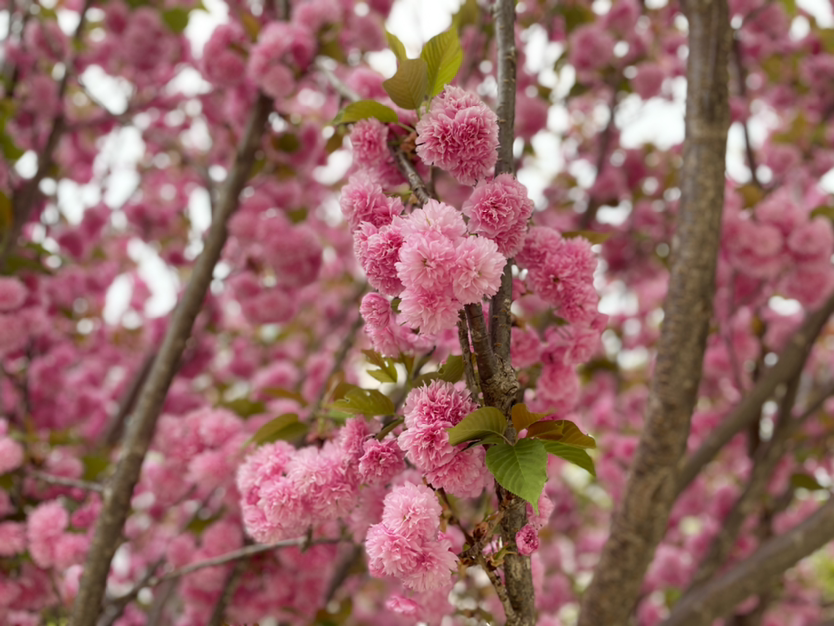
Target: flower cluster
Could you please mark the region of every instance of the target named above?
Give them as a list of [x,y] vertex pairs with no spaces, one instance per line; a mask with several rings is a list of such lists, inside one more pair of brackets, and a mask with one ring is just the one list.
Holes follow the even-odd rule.
[[417,155],[428,165],[436,166],[448,171],[462,184],[472,185],[488,176],[497,161],[498,129],[497,116],[475,94],[458,87],[449,86],[433,100],[430,109],[417,124]]
[[467,415],[478,408],[468,393],[447,382],[434,380],[429,385],[412,390],[407,397],[404,410],[406,430],[399,436],[399,445],[407,453],[407,457],[435,488],[443,488],[450,494],[461,497],[476,497],[489,482],[490,475],[485,466],[483,447],[467,448],[465,444],[453,447],[449,442],[448,428],[455,426]]
[[252,48],[247,67],[248,77],[265,92],[274,98],[281,99],[291,94],[296,87],[295,72],[306,69],[311,62],[315,53],[316,43],[313,33],[306,27],[297,23],[271,22],[260,32],[257,43]]
[[566,239],[560,236],[558,232],[546,227],[537,226],[530,229],[524,242],[524,246],[517,256],[518,263],[528,270],[528,283],[539,298],[556,309],[557,314],[571,323],[588,324],[597,316],[598,295],[593,285],[594,274],[597,264],[589,242],[581,237]]
[[462,212],[470,218],[468,226],[470,232],[477,233],[495,241],[501,254],[508,258],[515,256],[522,248],[527,227],[527,222],[533,211],[533,203],[528,197],[526,188],[509,174],[501,174],[492,180],[479,183],[468,200],[463,204]]
[[368,567],[371,574],[377,577],[392,577],[400,580],[404,586],[415,591],[423,592],[450,586],[452,571],[456,568],[457,558],[451,550],[451,543],[439,530],[439,520],[442,509],[433,492],[425,486],[406,483],[394,488],[385,498],[381,523],[371,526],[366,537],[365,545],[368,556]]
[[363,444],[369,430],[362,419],[353,419],[343,428],[338,440],[328,441],[321,449],[313,446],[296,449],[282,441],[260,447],[238,468],[237,487],[241,494],[241,505],[246,531],[257,541],[266,543],[299,536],[308,528],[347,515],[356,504],[360,485],[359,462],[365,452]]
[[17,442],[8,436],[8,421],[4,418],[0,418],[0,475],[15,470],[23,464],[25,452],[21,444]]

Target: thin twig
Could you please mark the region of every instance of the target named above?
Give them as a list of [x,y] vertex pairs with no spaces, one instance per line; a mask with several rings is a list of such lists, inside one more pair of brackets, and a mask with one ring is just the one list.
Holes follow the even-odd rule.
[[246,565],[246,560],[242,559],[237,561],[234,567],[227,577],[221,594],[216,603],[207,626],[223,626],[226,609],[232,598],[235,590],[244,572]]
[[152,587],[164,581],[177,579],[204,568],[225,565],[263,553],[282,548],[310,546],[314,545],[339,543],[342,538],[326,538],[309,540],[307,536],[303,537],[266,544],[261,544],[246,546],[238,550],[191,564],[167,573],[160,577],[152,579],[147,586]]
[[676,604],[671,615],[661,626],[704,626],[725,615],[741,602],[752,595],[764,591],[785,571],[807,556],[834,539],[834,498],[830,498],[818,510],[789,531],[764,543],[750,556],[721,575],[713,578],[697,591]]
[[736,434],[758,419],[763,405],[778,387],[792,378],[795,374],[803,369],[812,347],[830,317],[834,312],[834,294],[818,310],[808,315],[802,326],[796,331],[780,354],[777,363],[765,372],[732,413],[716,427],[698,449],[691,456],[681,461],[677,487],[678,494],[685,490],[700,472]]
[[59,486],[77,488],[88,491],[102,493],[105,487],[102,484],[93,482],[54,475],[37,470],[29,470],[27,474],[43,482],[54,485]]
[[[66,62],[64,72],[58,85],[56,100],[60,106],[54,118],[46,141],[38,155],[38,166],[34,175],[19,191],[14,193],[12,198],[13,224],[0,243],[0,270],[2,270],[34,208],[40,191],[39,185],[53,164],[54,153],[65,130],[66,116],[64,99],[77,55]],[[92,4],[92,0],[84,0],[79,17],[79,21],[71,40],[69,50],[79,50],[88,12]]]

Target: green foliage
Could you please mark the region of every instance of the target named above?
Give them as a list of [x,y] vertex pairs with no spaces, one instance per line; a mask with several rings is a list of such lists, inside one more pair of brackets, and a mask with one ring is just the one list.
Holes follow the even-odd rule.
[[221,402],[220,406],[229,410],[243,418],[247,418],[253,415],[262,414],[266,412],[266,406],[264,402],[254,401],[246,397],[236,398],[237,399]]
[[826,490],[812,475],[805,473],[795,473],[790,477],[791,485],[795,488],[802,488],[810,491],[821,490]]
[[405,47],[399,39],[399,38],[387,31],[385,32],[389,47],[399,62],[404,61],[408,59]]
[[354,387],[347,392],[344,397],[331,404],[330,408],[347,413],[354,414],[361,414],[367,416],[391,415],[395,413],[395,407],[392,401],[385,395],[377,390],[367,390]]
[[533,439],[521,439],[514,446],[504,442],[491,447],[486,452],[486,465],[500,485],[512,493],[522,498],[531,504],[535,512],[538,513],[538,501],[547,479],[547,453],[544,442]]
[[469,441],[480,439],[492,435],[503,436],[507,426],[507,421],[501,411],[493,407],[483,407],[469,414],[455,426],[449,429],[449,443],[454,446]]
[[297,414],[293,413],[286,413],[272,420],[261,426],[245,445],[244,447],[252,443],[258,446],[280,440],[293,440],[301,436],[306,433],[308,429],[307,425],[300,422]]
[[395,363],[393,359],[383,357],[373,350],[363,350],[363,352],[370,363],[379,367],[379,369],[373,370],[369,370],[368,374],[377,380],[384,383],[396,383],[398,379],[398,375]]
[[428,65],[425,60],[421,59],[407,59],[400,61],[396,74],[391,78],[383,82],[383,87],[395,104],[406,110],[414,110],[418,109],[427,96],[429,85]]
[[290,399],[296,401],[303,407],[307,405],[307,403],[302,394],[296,391],[293,391],[278,387],[264,388],[263,393],[275,398]]
[[107,470],[110,465],[110,461],[108,457],[104,455],[88,455],[82,457],[83,469],[82,479],[88,481],[94,482]]
[[182,34],[188,25],[190,9],[176,7],[174,8],[163,10],[161,16],[163,21],[171,31],[177,34]]
[[555,420],[553,421],[542,421],[532,424],[528,430],[528,437],[533,437],[543,439],[550,441],[557,441],[563,444],[575,447],[589,449],[596,449],[596,441],[591,437],[582,433],[576,425],[567,420]]
[[593,461],[586,451],[580,448],[555,441],[544,440],[540,440],[547,452],[581,468],[589,472],[592,476],[596,476],[595,469]]
[[544,413],[533,413],[529,411],[525,404],[515,404],[511,410],[511,417],[514,428],[519,431],[529,428],[533,424],[547,417],[550,414]]
[[384,123],[398,123],[398,117],[395,111],[389,107],[372,100],[361,100],[348,104],[337,116],[332,123],[335,125],[353,123],[365,119],[376,119]]
[[415,386],[427,384],[434,380],[441,380],[452,383],[456,383],[463,377],[464,371],[464,362],[462,356],[454,355],[450,355],[445,363],[436,372],[432,372],[419,376],[415,382]]
[[463,58],[463,53],[456,29],[452,28],[432,38],[424,47],[420,57],[426,61],[428,70],[428,77],[429,97],[433,97],[440,93],[446,85],[452,82],[460,68]]

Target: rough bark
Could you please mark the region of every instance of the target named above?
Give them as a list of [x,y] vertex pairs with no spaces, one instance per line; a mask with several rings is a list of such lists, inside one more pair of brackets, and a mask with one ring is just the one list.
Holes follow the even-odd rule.
[[593,579],[583,598],[579,626],[623,626],[628,623],[654,550],[664,534],[677,491],[677,463],[684,452],[700,380],[714,292],[714,282],[724,197],[726,137],[729,123],[728,74],[730,35],[727,0],[700,0],[683,5],[689,24],[689,52],[687,74],[686,132],[677,233],[674,238],[670,285],[664,308],[664,319],[646,414],[646,423],[631,469],[621,506],[613,514],[610,537],[604,548]]
[[765,591],[786,570],[827,543],[834,538],[834,498],[831,498],[811,516],[788,532],[765,543],[752,555],[722,575],[714,578],[694,593],[680,601],[675,607],[671,615],[661,626],[707,626],[715,620],[727,614],[737,605],[751,595]]
[[191,332],[195,320],[203,305],[215,267],[227,238],[227,222],[238,206],[239,196],[250,174],[258,146],[273,102],[264,95],[259,95],[248,123],[229,176],[220,199],[202,252],[195,265],[191,279],[177,307],[137,403],[137,408],[130,421],[115,473],[105,488],[102,508],[88,555],[79,591],[74,604],[71,626],[93,626],[100,611],[112,559],[120,541],[124,524],[130,509],[130,501],[164,401]]

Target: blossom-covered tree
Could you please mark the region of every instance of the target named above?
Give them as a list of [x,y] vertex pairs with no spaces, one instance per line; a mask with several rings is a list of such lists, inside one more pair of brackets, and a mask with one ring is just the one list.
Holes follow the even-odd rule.
[[[833,412],[834,206],[831,196],[834,32],[814,7],[770,0],[551,1],[467,0],[451,5],[449,28],[410,49],[392,0],[231,0],[205,5],[188,0],[9,0],[0,7],[0,549],[0,623],[12,625],[407,624],[818,626],[834,618]],[[684,135],[651,117],[672,110],[683,121]],[[156,304],[165,285],[174,285],[176,307],[161,312]],[[639,115],[661,129],[647,138],[633,132]]]

